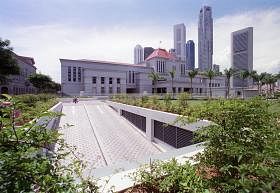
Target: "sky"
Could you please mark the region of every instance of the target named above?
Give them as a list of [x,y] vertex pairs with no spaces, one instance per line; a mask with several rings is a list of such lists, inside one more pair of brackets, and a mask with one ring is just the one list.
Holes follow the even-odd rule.
[[197,65],[197,27],[199,10],[204,5],[212,6],[213,14],[214,46],[213,63],[220,65],[221,70],[230,67],[230,33],[249,26],[254,28],[254,71],[276,73],[280,71],[280,56],[279,52],[280,42],[280,0],[274,0],[46,0],[0,0],[0,38],[9,39],[14,50],[19,55],[34,57],[38,72],[50,75],[55,81],[60,82],[60,58],[69,59],[86,59],[133,63],[133,49],[136,44],[144,46],[160,47],[168,50],[173,47],[173,25],[180,23],[185,23],[187,31],[187,40],[192,39],[196,45],[196,67]]

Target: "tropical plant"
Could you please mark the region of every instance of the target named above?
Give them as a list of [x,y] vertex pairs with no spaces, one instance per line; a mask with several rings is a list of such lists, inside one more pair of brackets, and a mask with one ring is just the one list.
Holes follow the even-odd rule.
[[226,98],[229,98],[230,88],[230,78],[234,75],[235,71],[233,68],[228,68],[230,69],[226,69],[225,68],[224,73],[226,77],[226,85],[227,89],[226,94]]
[[190,77],[191,91],[191,97],[193,93],[193,87],[192,82],[193,84],[193,78],[195,78],[197,76],[198,72],[197,70],[192,70],[188,72],[189,77]]
[[169,72],[169,74],[171,78],[171,85],[172,95],[173,100],[174,98],[174,92],[173,88],[174,78],[176,73],[175,69],[171,69],[173,70]]
[[212,79],[216,76],[216,72],[210,69],[211,70],[207,70],[204,74],[209,80],[209,86],[210,94],[209,92],[210,96],[210,100],[212,97]]
[[[239,77],[241,78],[243,82],[242,91],[242,97],[244,100],[245,95],[244,94],[244,84],[248,77],[250,77],[250,72],[246,70],[241,70],[243,71],[240,71]],[[246,84],[245,84],[246,86],[248,85]]]
[[0,84],[2,84],[6,83],[8,79],[6,78],[10,75],[16,75],[20,73],[20,70],[13,56],[12,48],[10,46],[10,41],[8,40],[2,40],[0,37]]
[[263,73],[259,74],[255,71],[252,71],[250,74],[250,75],[253,79],[256,83],[257,81],[258,92],[259,96],[261,94],[261,90],[262,82],[265,76],[265,74]]
[[149,73],[148,77],[152,80],[154,87],[154,93],[157,93],[157,85],[160,78],[159,74],[153,71],[150,73]]

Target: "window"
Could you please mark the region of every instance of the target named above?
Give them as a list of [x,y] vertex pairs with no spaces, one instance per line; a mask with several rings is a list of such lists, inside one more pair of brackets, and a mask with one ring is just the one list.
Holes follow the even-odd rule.
[[109,87],[109,93],[112,94],[113,92],[113,87]]
[[105,82],[105,77],[101,77],[101,84],[104,84]]
[[81,67],[78,67],[78,82],[81,82]]
[[104,94],[105,92],[105,87],[101,87],[101,94]]
[[129,83],[131,83],[131,71],[129,71]]
[[133,70],[132,75],[132,83],[135,83],[135,72]]
[[120,84],[120,78],[117,78],[117,84]]
[[109,79],[109,84],[113,84],[113,78],[111,76]]
[[96,77],[92,77],[92,83],[95,84],[96,84],[97,77],[96,79]]
[[71,81],[71,66],[68,66],[68,81]]
[[117,87],[117,93],[121,93],[121,88],[119,87]]
[[73,81],[76,82],[76,67],[73,67]]

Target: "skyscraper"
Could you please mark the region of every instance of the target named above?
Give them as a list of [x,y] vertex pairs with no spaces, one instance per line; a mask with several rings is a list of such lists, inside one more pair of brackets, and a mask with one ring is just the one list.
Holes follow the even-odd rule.
[[187,40],[186,49],[186,70],[194,70],[195,68],[195,45],[193,41],[194,40],[189,40],[188,42]]
[[212,65],[213,45],[213,27],[212,10],[210,6],[203,6],[200,11],[199,15],[198,30],[198,64],[199,70],[204,71],[208,71],[206,70],[212,69]]
[[155,48],[149,47],[144,47],[144,60],[151,54],[153,53],[154,49]]
[[134,51],[134,64],[138,64],[144,61],[143,56],[144,58],[143,47],[142,49],[141,44],[140,46],[139,44],[135,46]]
[[[249,28],[242,29],[231,33],[231,67],[236,70],[240,72],[243,71],[247,71],[251,72],[253,69],[253,27],[247,27]],[[237,75],[233,77],[232,76],[232,81],[231,85],[234,87],[247,87],[249,83],[249,81],[248,80],[244,81]]]
[[183,23],[181,24],[174,25],[173,29],[174,35],[174,46],[176,54],[176,56],[179,60],[184,61],[185,61],[186,55],[185,49],[186,39],[186,28],[184,24]]

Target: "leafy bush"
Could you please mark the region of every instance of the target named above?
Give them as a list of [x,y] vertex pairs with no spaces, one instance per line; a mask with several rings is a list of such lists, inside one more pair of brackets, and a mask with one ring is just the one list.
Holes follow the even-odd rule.
[[198,156],[200,174],[209,179],[210,187],[214,189],[218,192],[228,192],[232,193],[236,192],[276,192],[280,190],[280,142],[279,138],[280,134],[280,128],[279,117],[268,111],[269,103],[258,98],[245,101],[243,100],[226,100],[212,101],[198,111],[192,113],[197,117],[209,120],[216,123],[200,131],[198,139],[205,141],[205,146],[204,153]]
[[144,188],[149,190],[151,192],[171,192],[169,193],[175,192],[194,193],[207,192],[204,188],[204,183],[203,179],[199,177],[196,173],[196,169],[187,162],[183,164],[179,164],[175,159],[170,160],[165,162],[161,161],[154,161],[149,164],[144,166],[141,168],[131,176],[134,181]]
[[184,108],[188,106],[188,102],[190,95],[188,93],[184,92],[182,93],[180,93],[178,97],[178,101],[180,106]]
[[[65,144],[61,138],[57,130],[46,128],[47,123],[43,124],[39,124],[35,121],[29,122],[17,127],[15,125],[18,119],[14,115],[15,110],[19,104],[16,100],[10,98],[7,100],[1,100],[0,103],[2,106],[0,110],[0,184],[0,192],[4,193],[13,192],[48,192],[52,193],[61,192],[97,192],[98,189],[95,182],[89,179],[84,179],[82,176],[83,163],[74,155],[74,149]],[[36,114],[36,117],[46,116],[50,118],[54,118],[58,116],[58,114],[52,113],[45,113],[43,114]],[[53,144],[57,144],[57,148],[54,152]],[[64,161],[67,157],[67,162]]]

